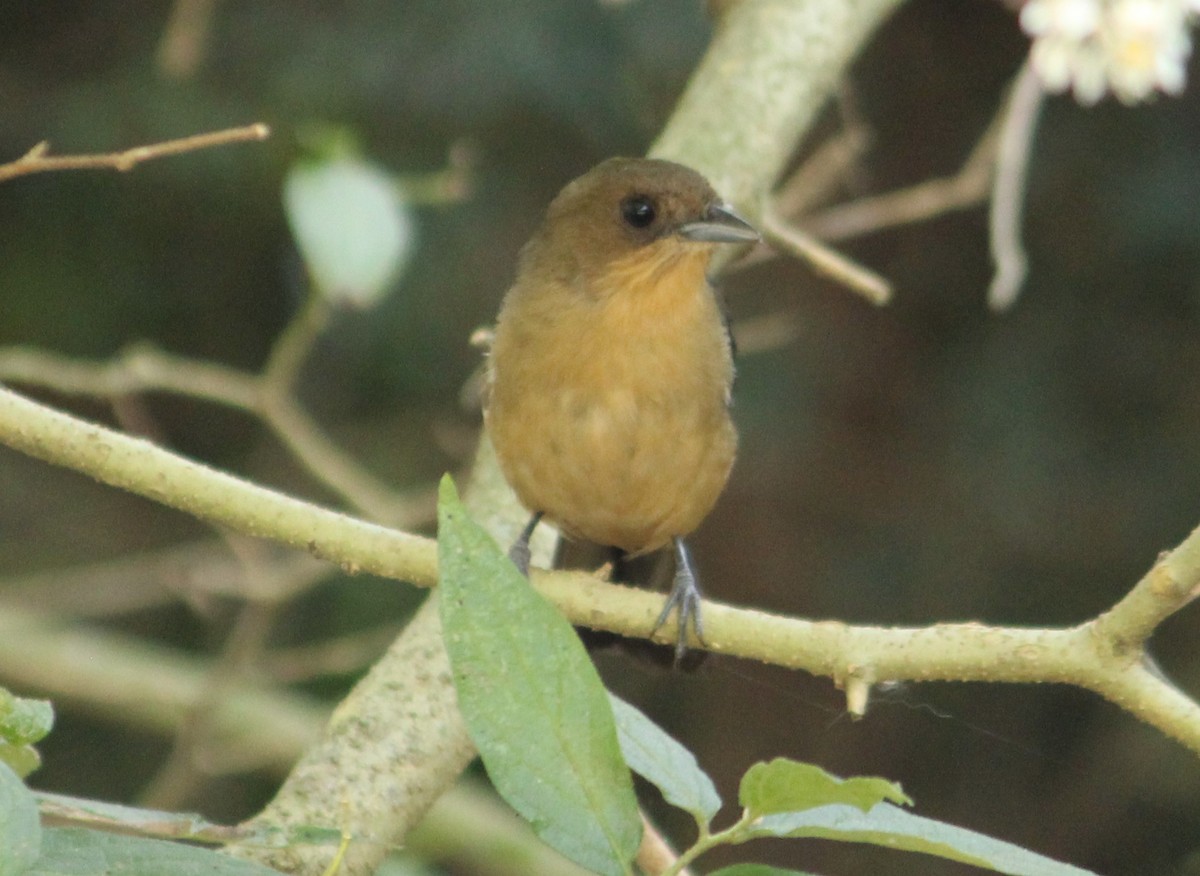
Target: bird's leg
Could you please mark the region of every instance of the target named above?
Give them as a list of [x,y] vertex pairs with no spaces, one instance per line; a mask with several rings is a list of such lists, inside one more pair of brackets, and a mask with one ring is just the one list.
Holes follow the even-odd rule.
[[609,555],[609,564],[611,569],[609,580],[613,582],[623,582],[627,574],[627,560],[625,552],[620,548],[613,546],[608,547]]
[[673,610],[678,609],[677,637],[675,647],[675,661],[678,665],[686,653],[689,626],[694,632],[697,640],[703,642],[703,630],[701,612],[701,595],[691,561],[689,552],[683,539],[677,536],[673,538],[676,567],[671,591],[654,627],[655,632],[666,622]]
[[528,576],[529,566],[531,556],[530,545],[530,540],[533,533],[543,516],[543,512],[538,511],[534,513],[513,544],[508,553],[510,559],[522,575]]

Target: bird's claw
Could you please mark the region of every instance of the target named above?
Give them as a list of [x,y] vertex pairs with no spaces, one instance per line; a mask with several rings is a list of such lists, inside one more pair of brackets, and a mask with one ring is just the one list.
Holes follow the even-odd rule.
[[666,622],[673,612],[677,612],[677,630],[675,646],[675,664],[680,664],[687,653],[688,647],[689,629],[698,643],[704,644],[701,604],[702,596],[696,581],[687,549],[682,539],[675,538],[676,568],[671,591],[653,627],[652,634],[658,631]]
[[522,575],[528,577],[529,567],[531,559],[531,549],[527,540],[514,543],[508,553],[509,558],[513,563]]
[[508,552],[509,558],[523,576],[528,577],[531,558],[531,552],[530,541],[533,533],[543,516],[543,512],[535,512],[531,517]]

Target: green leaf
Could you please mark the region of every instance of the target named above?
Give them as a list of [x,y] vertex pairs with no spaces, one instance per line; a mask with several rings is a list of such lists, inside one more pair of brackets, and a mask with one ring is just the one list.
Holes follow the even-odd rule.
[[126,876],[270,876],[279,872],[259,864],[237,859],[206,849],[158,840],[107,833],[79,828],[54,828],[45,831],[41,855],[22,876],[106,876],[117,873]]
[[53,724],[53,710],[49,701],[16,697],[0,688],[0,738],[15,745],[31,744],[39,741],[48,734]]
[[534,590],[483,529],[469,519],[448,475],[439,488],[439,526],[440,612],[461,711],[493,784],[544,841],[572,860],[605,876],[628,873],[640,841],[641,823],[629,771],[621,757],[612,710],[601,681],[576,634],[557,609]]
[[0,742],[0,762],[5,764],[23,779],[36,770],[41,764],[41,759],[36,749],[29,745],[16,745],[6,742]]
[[783,758],[777,758],[769,762],[756,763],[744,774],[739,791],[739,803],[754,817],[783,812],[792,812],[830,804],[848,804],[864,811],[884,800],[907,804],[912,802],[896,784],[880,778],[864,777],[841,779],[814,765]]
[[866,813],[852,805],[829,805],[802,811],[765,816],[751,826],[751,837],[821,838],[851,842],[870,843],[894,849],[919,852],[1015,876],[1096,876],[1091,872],[1044,857],[1018,846],[929,818],[918,816],[886,803],[880,803]]
[[747,863],[729,866],[709,874],[709,876],[812,876],[812,874],[788,869],[782,869],[760,864]]
[[0,876],[20,876],[37,859],[42,840],[42,832],[36,803],[31,793],[11,769],[0,762]]
[[701,769],[692,753],[636,708],[610,693],[609,698],[613,709],[621,751],[630,768],[659,788],[667,802],[692,814],[700,825],[707,826],[719,810],[722,802],[709,776]]
[[316,291],[334,302],[364,308],[375,305],[407,263],[413,246],[413,220],[393,181],[384,170],[347,153],[318,161],[304,161],[292,167],[284,182],[284,201],[288,222]]

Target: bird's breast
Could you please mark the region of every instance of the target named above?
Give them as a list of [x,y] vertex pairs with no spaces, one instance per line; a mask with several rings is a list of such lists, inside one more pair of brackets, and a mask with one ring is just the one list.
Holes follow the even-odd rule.
[[683,277],[651,272],[648,277],[618,276],[623,285],[614,291],[580,298],[577,291],[564,288],[522,298],[519,286],[510,296],[500,318],[490,361],[491,387],[487,413],[488,427],[506,476],[527,508],[542,511],[572,536],[638,553],[664,546],[673,536],[689,534],[707,514],[725,484],[736,450],[736,436],[727,407],[733,367],[722,316],[700,266]]

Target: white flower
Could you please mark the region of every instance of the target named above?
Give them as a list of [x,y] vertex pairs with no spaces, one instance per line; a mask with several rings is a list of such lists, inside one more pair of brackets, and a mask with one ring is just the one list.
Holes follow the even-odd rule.
[[1191,51],[1190,21],[1200,15],[1200,0],[1029,0],[1021,10],[1020,25],[1033,39],[1031,63],[1047,91],[1060,92],[1071,89],[1079,103],[1093,104],[1111,90],[1122,102],[1133,103],[1150,98],[1155,91],[1178,95],[1185,85],[1186,63]]
[[1102,21],[1100,7],[1096,0],[1030,0],[1020,11],[1020,25],[1032,37],[1052,34],[1072,40],[1081,40],[1094,34]]
[[1145,99],[1156,88],[1170,94],[1180,93],[1185,83],[1185,65],[1191,50],[1191,42],[1187,27],[1188,14],[1183,4],[1152,0],[1116,0],[1107,18],[1101,39],[1111,60],[1109,77],[1113,91],[1123,102],[1132,103]]

